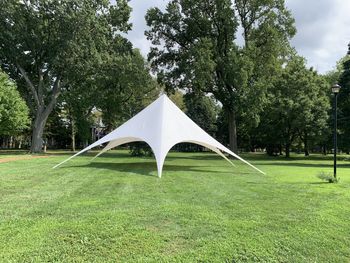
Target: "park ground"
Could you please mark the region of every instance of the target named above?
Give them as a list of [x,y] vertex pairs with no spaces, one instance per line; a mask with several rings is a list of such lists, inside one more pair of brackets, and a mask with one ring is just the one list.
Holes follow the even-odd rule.
[[289,160],[282,157],[268,157],[262,154],[242,155],[268,174],[262,175],[236,160],[235,168],[213,153],[170,153],[166,161],[161,179],[157,178],[156,165],[153,158],[130,157],[127,151],[112,151],[90,163],[93,152],[75,159],[56,169],[51,169],[54,165],[70,156],[70,152],[49,152],[46,158],[30,158],[22,152],[0,152],[0,159],[11,160],[0,163],[0,262],[225,262],[350,262],[350,156],[340,156],[338,172],[341,183],[331,184],[322,181],[316,176],[321,173],[332,173],[332,156],[313,155],[307,158],[295,154]]

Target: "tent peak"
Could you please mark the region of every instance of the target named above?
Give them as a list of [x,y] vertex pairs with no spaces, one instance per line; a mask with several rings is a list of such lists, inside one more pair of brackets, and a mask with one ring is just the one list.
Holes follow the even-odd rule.
[[168,96],[164,93],[165,94],[163,94],[157,99],[166,100],[170,100]]

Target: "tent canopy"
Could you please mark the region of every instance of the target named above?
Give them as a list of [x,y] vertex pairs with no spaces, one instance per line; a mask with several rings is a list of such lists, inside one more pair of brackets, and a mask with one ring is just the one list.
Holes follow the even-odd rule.
[[156,158],[158,173],[158,177],[161,177],[164,161],[167,154],[174,145],[185,142],[197,144],[205,147],[215,152],[224,158],[232,164],[221,151],[225,152],[231,155],[245,163],[261,173],[263,172],[228,149],[208,134],[195,123],[174,104],[166,95],[162,95],[147,107],[132,118],[110,133],[54,167],[54,169],[72,158],[97,146],[108,143],[105,147],[95,158],[101,154],[117,146],[128,143],[138,141],[145,141],[151,148]]

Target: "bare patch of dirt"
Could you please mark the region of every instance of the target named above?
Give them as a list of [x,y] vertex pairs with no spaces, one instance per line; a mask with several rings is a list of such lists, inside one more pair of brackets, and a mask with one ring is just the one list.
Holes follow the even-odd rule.
[[40,155],[36,156],[36,155],[32,156],[19,156],[3,158],[0,158],[0,163],[4,163],[9,162],[20,160],[29,160],[39,158],[47,158],[51,156]]

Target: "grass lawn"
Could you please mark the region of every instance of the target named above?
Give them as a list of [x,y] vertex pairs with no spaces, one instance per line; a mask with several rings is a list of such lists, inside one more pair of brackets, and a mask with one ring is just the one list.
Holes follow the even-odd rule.
[[[50,168],[71,154],[61,152],[49,157],[0,163],[0,262],[158,262],[350,262],[350,160],[339,161],[340,184],[325,184],[315,176],[322,171],[332,173],[332,157],[314,156],[307,158],[295,155],[289,161],[282,157],[269,158],[264,155],[242,155],[268,174],[262,175],[235,160],[236,167],[232,167],[226,161],[212,153],[170,153],[166,161],[161,179],[157,178],[156,164],[153,158],[131,158],[126,151],[111,151],[89,164],[92,153],[79,157],[56,169]],[[0,159],[16,155],[15,153],[0,154]]]

